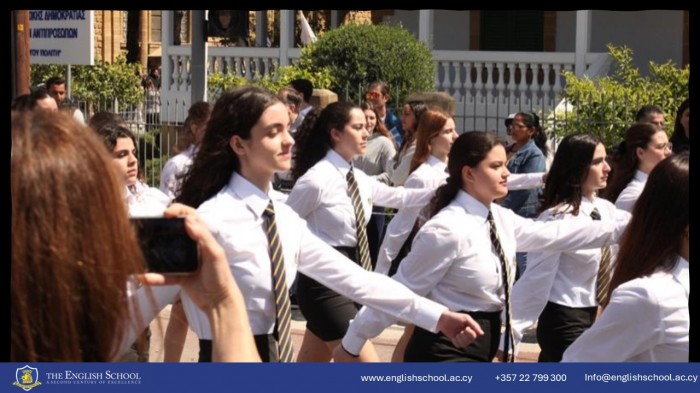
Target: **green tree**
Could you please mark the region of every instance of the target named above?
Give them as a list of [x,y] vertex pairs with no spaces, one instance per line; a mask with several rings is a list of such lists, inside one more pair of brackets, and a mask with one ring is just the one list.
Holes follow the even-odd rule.
[[302,49],[299,67],[310,72],[318,72],[325,69],[329,70],[333,83],[330,89],[341,95],[344,91],[348,99],[359,101],[364,88],[373,81],[381,80],[389,83],[393,97],[404,97],[413,92],[430,90],[434,90],[434,64],[431,52],[424,43],[418,40],[401,26],[364,24],[360,25],[351,24],[323,33],[316,42]]
[[239,87],[250,85],[262,87],[276,93],[283,87],[288,85],[293,80],[299,78],[304,78],[310,80],[317,89],[329,89],[332,85],[332,78],[328,69],[324,69],[317,71],[311,71],[292,65],[287,66],[279,67],[270,74],[266,75],[262,78],[258,78],[248,81],[245,77],[236,75],[232,73],[226,74],[217,73],[211,74],[208,78],[208,91],[210,100],[214,101],[223,92]]
[[[136,63],[128,64],[124,56],[120,55],[113,64],[98,60],[94,66],[72,66],[72,98],[83,101],[87,101],[89,110],[91,105],[97,102],[110,102],[115,99],[122,105],[132,105],[143,101],[143,89],[141,85],[140,70],[140,65]],[[31,79],[33,84],[45,82],[50,76],[66,76],[68,66],[62,65],[31,65]]]
[[[637,110],[643,105],[653,104],[662,108],[668,116],[673,116],[677,107],[688,95],[690,69],[688,65],[680,69],[670,60],[662,64],[649,62],[649,76],[642,77],[638,68],[633,65],[633,51],[627,47],[619,47],[609,44],[608,50],[613,59],[613,71],[611,75],[593,79],[585,76],[580,78],[569,71],[564,72],[566,83],[563,96],[566,104],[549,114],[550,130],[557,136],[562,137],[569,134],[583,132],[592,132],[603,140],[606,146],[611,147],[622,139],[624,131],[634,122]],[[673,130],[668,128],[669,135]]]

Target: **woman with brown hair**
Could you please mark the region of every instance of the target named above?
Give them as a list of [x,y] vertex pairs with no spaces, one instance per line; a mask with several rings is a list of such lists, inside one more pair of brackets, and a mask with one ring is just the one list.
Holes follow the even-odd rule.
[[636,123],[626,130],[624,141],[618,145],[615,157],[615,166],[610,184],[605,191],[605,197],[619,208],[631,212],[634,204],[644,188],[648,175],[657,164],[672,153],[672,146],[665,131],[661,128],[651,123]]
[[[12,115],[11,193],[12,207],[11,305],[13,310],[10,359],[14,362],[45,362],[116,361],[164,304],[153,304],[152,297],[141,298],[137,293],[150,293],[148,285],[136,290],[134,275],[145,272],[145,264],[129,220],[123,197],[123,180],[117,173],[102,143],[94,133],[64,113],[34,113]],[[213,320],[217,338],[217,359],[224,361],[258,361],[240,291],[227,270],[223,251],[190,208],[177,204],[166,211],[167,217],[184,216],[188,234],[199,243],[202,258],[200,270],[191,276],[177,278],[151,273],[139,276],[145,284],[180,284],[208,315],[227,315]]]
[[[428,109],[421,117],[417,127],[416,136],[416,150],[411,163],[410,174],[403,186],[409,188],[418,188],[437,189],[446,179],[447,158],[452,145],[458,136],[455,127],[455,122],[449,114],[439,109]],[[380,253],[375,271],[390,276],[394,275],[401,261],[409,251],[414,237],[419,228],[428,219],[425,207],[400,209],[396,215],[392,218],[381,246]],[[414,325],[407,325],[401,338],[397,344],[392,357],[392,362],[399,362],[403,361],[405,347],[413,331]]]
[[642,193],[633,208],[631,221],[621,238],[615,271],[610,284],[610,301],[598,320],[570,346],[564,354],[563,361],[574,362],[686,362],[689,358],[689,290],[689,153],[681,153],[662,160],[651,172]]
[[197,148],[202,139],[207,122],[211,113],[211,104],[207,102],[197,102],[192,105],[188,111],[188,115],[183,125],[183,130],[181,138],[177,141],[177,152],[179,153],[168,160],[162,170],[160,178],[160,190],[172,199],[178,194],[181,183],[181,179],[184,173],[190,166]]

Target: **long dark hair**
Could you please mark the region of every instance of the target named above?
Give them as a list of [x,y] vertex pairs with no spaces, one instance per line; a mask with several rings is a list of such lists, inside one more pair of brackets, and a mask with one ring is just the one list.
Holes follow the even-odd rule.
[[548,173],[540,208],[540,212],[563,203],[572,205],[572,215],[578,215],[582,197],[582,190],[581,186],[588,176],[590,166],[597,145],[601,143],[600,138],[591,134],[573,134],[565,137],[558,146],[550,169]]
[[615,271],[611,280],[610,292],[620,285],[633,279],[651,274],[659,266],[669,269],[673,268],[674,255],[678,252],[683,234],[689,223],[689,151],[679,154],[670,156],[661,161],[650,173],[643,191],[633,208],[632,217],[620,240]]
[[188,111],[188,115],[184,122],[180,136],[177,142],[176,151],[181,152],[187,149],[191,144],[195,144],[197,142],[194,128],[199,127],[202,123],[206,122],[210,115],[212,110],[211,103],[200,101],[191,105]]
[[325,107],[323,110],[316,108],[306,115],[296,135],[296,146],[294,152],[294,166],[292,169],[292,175],[295,181],[302,176],[313,166],[325,156],[328,151],[333,148],[333,142],[331,136],[331,129],[342,130],[350,120],[350,111],[359,107],[351,103],[345,102],[334,102]]
[[534,127],[535,131],[532,137],[534,143],[538,147],[546,158],[548,154],[547,137],[540,123],[540,119],[538,115],[533,112],[518,112],[515,116],[520,115],[522,119],[524,124],[529,128]]
[[640,163],[636,151],[637,148],[646,149],[654,135],[658,132],[665,132],[660,128],[651,123],[636,123],[626,130],[624,141],[619,144],[615,153],[614,158],[615,168],[610,175],[612,179],[605,191],[604,197],[614,203],[625,188],[634,177]]
[[227,92],[221,95],[214,106],[198,151],[189,170],[184,177],[180,195],[176,197],[176,201],[196,208],[221,190],[228,182],[233,172],[240,171],[240,160],[230,147],[230,140],[235,134],[244,139],[249,139],[251,135],[251,129],[259,120],[265,110],[274,104],[282,102],[278,97],[266,90],[256,87],[244,87]]
[[464,166],[475,167],[482,161],[495,146],[503,144],[493,133],[480,131],[472,131],[461,134],[455,141],[449,153],[448,160],[448,170],[449,176],[446,183],[438,188],[430,204],[431,218],[452,201],[463,186],[462,181],[462,169]]
[[404,138],[405,138],[398,152],[397,151],[397,156],[403,151],[408,149],[408,146],[415,140],[417,128],[420,121],[421,116],[429,107],[422,101],[407,101],[406,104],[410,107],[413,112],[416,119],[416,129],[410,130],[404,130],[405,135]]
[[677,111],[674,126],[674,130],[672,135],[670,141],[673,145],[673,152],[676,153],[689,149],[689,139],[686,135],[685,131],[681,122],[682,117],[685,110],[689,108],[689,98],[688,98],[682,102]]

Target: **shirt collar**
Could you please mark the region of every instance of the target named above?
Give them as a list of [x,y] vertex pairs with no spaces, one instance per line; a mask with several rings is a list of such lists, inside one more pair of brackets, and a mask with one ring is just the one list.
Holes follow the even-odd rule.
[[684,288],[686,293],[689,293],[690,288],[689,281],[689,262],[682,257],[679,256],[676,264],[672,272],[673,276],[679,281]]
[[234,172],[227,187],[246,204],[256,216],[260,217],[267,207],[270,201],[270,197],[242,176],[236,172]]
[[634,179],[635,180],[642,182],[646,182],[647,178],[648,178],[648,174],[645,173],[640,170],[638,170],[635,172]]
[[595,201],[598,199],[596,198],[592,201],[586,197],[582,195],[581,202],[579,208],[579,215],[583,215],[590,216],[593,210],[596,206]]
[[335,151],[330,148],[325,157],[325,159],[335,166],[345,177],[348,172],[352,167],[351,163],[348,162],[343,158]]
[[435,168],[439,170],[444,171],[446,167],[446,163],[445,163],[436,157],[432,155],[429,155],[428,158],[425,163],[427,163],[431,168]]
[[469,194],[462,190],[459,190],[455,198],[455,201],[469,212],[483,218],[484,221],[486,221],[490,210],[490,206],[486,206],[476,199]]

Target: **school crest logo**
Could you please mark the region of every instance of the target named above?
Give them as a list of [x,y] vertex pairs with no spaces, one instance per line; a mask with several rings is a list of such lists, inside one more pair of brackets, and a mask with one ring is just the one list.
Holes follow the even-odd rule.
[[16,369],[16,380],[13,384],[27,391],[28,391],[35,387],[40,385],[38,369],[25,365],[24,367]]

